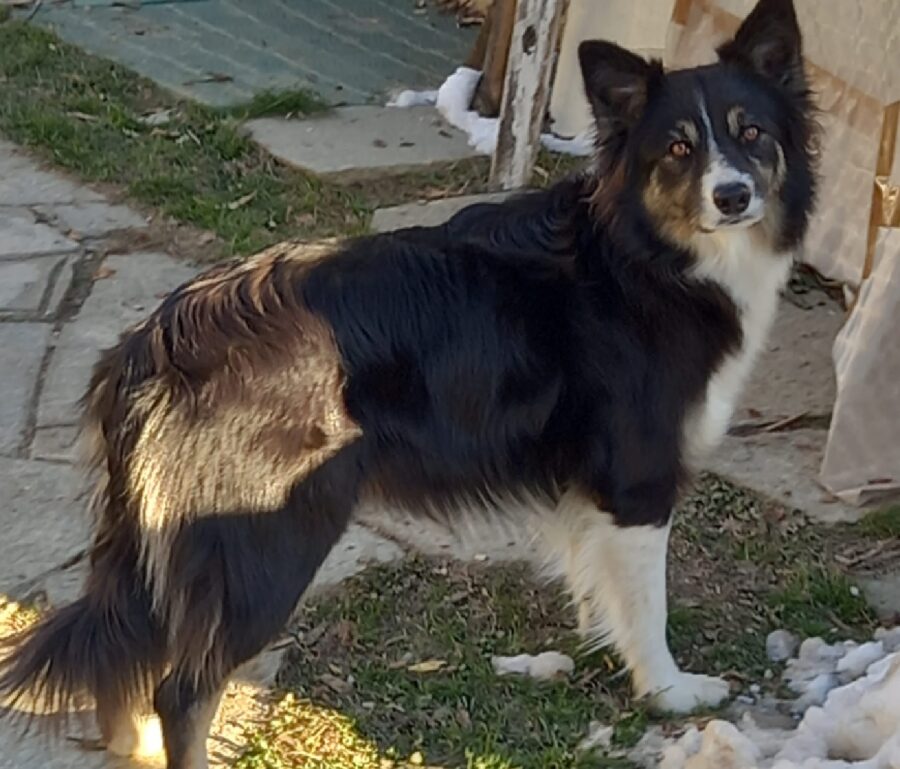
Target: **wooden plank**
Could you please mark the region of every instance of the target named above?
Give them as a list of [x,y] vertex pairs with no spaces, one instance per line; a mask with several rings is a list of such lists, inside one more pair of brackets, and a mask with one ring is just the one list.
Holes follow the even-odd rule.
[[483,72],[473,99],[472,107],[485,117],[495,117],[499,115],[510,47],[516,15],[516,0],[495,0],[488,14],[485,24],[486,34],[484,56],[478,68]]
[[483,71],[486,59],[491,27],[490,12],[480,28],[479,33],[473,46],[464,62],[464,66],[473,69]]
[[491,189],[506,190],[522,187],[529,181],[539,148],[540,134],[549,98],[553,59],[557,46],[564,0],[518,0],[501,106],[497,146],[492,160],[490,183]]

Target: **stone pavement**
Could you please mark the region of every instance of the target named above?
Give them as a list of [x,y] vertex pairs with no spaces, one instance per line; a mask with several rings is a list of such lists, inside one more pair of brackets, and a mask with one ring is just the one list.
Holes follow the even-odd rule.
[[432,2],[418,4],[412,0],[210,0],[131,3],[114,0],[75,0],[71,2],[43,2],[34,22],[52,28],[65,40],[132,69],[176,93],[213,106],[235,105],[265,90],[313,89],[329,104],[385,103],[388,93],[399,88],[435,88],[462,63],[475,38],[476,30],[458,27],[452,15],[437,13]]
[[478,154],[469,146],[466,134],[450,125],[434,107],[399,108],[372,106],[357,106],[340,108],[304,119],[264,118],[248,121],[246,128],[252,138],[269,153],[287,164],[318,175],[341,179],[345,181],[383,178],[386,174],[395,175],[474,157]]

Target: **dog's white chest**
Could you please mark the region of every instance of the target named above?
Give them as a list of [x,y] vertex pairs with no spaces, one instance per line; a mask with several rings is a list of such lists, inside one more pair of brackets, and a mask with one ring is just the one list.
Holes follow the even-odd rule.
[[689,464],[696,467],[724,437],[744,384],[755,361],[766,341],[777,312],[779,293],[787,280],[791,263],[788,257],[767,252],[750,230],[739,230],[719,236],[705,236],[698,246],[700,258],[695,273],[697,278],[715,281],[730,295],[739,309],[742,334],[741,347],[726,357],[709,380],[703,400],[689,415],[685,425],[685,455]]

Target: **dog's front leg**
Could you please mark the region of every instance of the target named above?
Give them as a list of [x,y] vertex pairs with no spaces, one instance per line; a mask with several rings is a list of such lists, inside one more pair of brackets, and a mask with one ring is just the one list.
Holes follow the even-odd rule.
[[668,646],[666,636],[667,608],[666,585],[666,563],[670,525],[668,521],[661,525],[620,525],[613,516],[600,510],[583,495],[570,493],[563,501],[559,522],[570,532],[578,532],[578,538],[569,537],[570,549],[564,561],[570,586],[577,599],[587,601],[590,608],[591,625],[586,630],[589,640],[613,643],[631,672],[636,695],[652,695],[655,707],[665,711],[686,712],[699,707],[718,705],[728,696],[728,684],[721,679],[680,672]]

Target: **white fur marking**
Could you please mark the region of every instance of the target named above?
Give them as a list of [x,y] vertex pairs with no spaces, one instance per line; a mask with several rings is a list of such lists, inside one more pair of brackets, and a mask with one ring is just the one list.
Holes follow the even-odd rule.
[[714,136],[712,124],[703,99],[699,97],[700,112],[707,136],[708,163],[701,180],[701,200],[700,227],[705,231],[710,232],[722,227],[723,214],[716,205],[714,199],[714,191],[723,184],[744,183],[751,191],[751,200],[740,222],[723,226],[738,229],[750,227],[761,220],[764,214],[764,201],[759,195],[754,181],[751,175],[740,171],[727,162],[720,150]]
[[727,685],[722,681],[680,672],[669,650],[666,639],[667,604],[666,593],[666,556],[670,528],[649,526],[618,527],[610,515],[599,510],[581,494],[570,492],[563,499],[555,516],[545,520],[543,530],[545,540],[566,577],[576,602],[590,606],[591,622],[587,640],[594,646],[612,643],[622,655],[632,674],[635,691],[639,695],[653,694],[657,705],[668,710],[687,711],[701,705],[718,704],[727,694]]
[[786,282],[792,261],[786,255],[769,252],[766,246],[767,238],[758,228],[748,229],[730,229],[695,235],[693,246],[698,257],[693,274],[695,278],[715,282],[733,299],[739,311],[743,337],[740,349],[725,359],[710,379],[703,402],[686,421],[685,455],[689,464],[696,466],[723,438],[742,388],[751,368],[766,340],[777,312],[779,292]]

